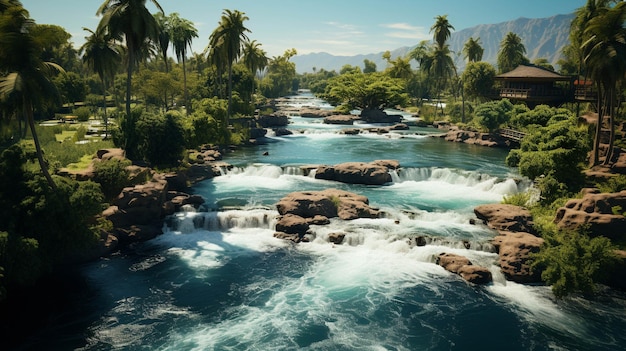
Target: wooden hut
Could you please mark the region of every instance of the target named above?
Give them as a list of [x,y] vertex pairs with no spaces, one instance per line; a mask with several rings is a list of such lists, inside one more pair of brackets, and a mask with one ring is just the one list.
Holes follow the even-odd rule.
[[523,101],[531,108],[537,105],[544,104],[552,106],[559,106],[566,102],[574,102],[574,90],[573,86],[574,78],[570,76],[564,76],[544,68],[532,65],[520,65],[513,70],[496,76],[495,79],[499,86],[498,98],[507,98],[513,101]]

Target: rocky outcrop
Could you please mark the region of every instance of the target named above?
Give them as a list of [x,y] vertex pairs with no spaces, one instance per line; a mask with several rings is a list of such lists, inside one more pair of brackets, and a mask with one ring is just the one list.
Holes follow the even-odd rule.
[[463,256],[447,253],[442,253],[437,258],[436,263],[448,271],[459,275],[467,281],[476,284],[486,284],[492,282],[492,274],[487,268],[473,265],[470,260]]
[[534,233],[532,215],[528,209],[514,205],[504,204],[487,204],[475,207],[474,212],[477,218],[486,223],[490,228],[501,231],[518,232],[525,232]]
[[323,118],[331,116],[337,114],[337,112],[336,111],[323,109],[309,108],[303,107],[297,112],[301,117],[308,118]]
[[378,161],[368,163],[362,162],[349,162],[340,164],[333,166],[322,166],[318,167],[315,176],[316,179],[320,179],[331,180],[351,184],[382,185],[392,181],[388,166],[377,163]]
[[614,240],[621,240],[626,238],[626,191],[622,191],[617,193],[600,193],[595,189],[584,189],[582,199],[571,199],[566,203],[564,207],[558,209],[555,219],[555,221],[560,228],[569,229],[574,229],[587,225],[590,236],[597,236],[602,235]]
[[335,115],[324,118],[323,122],[326,124],[345,125],[351,125],[353,124],[355,120],[361,119],[357,116],[353,115]]
[[543,243],[543,239],[534,235],[535,231],[533,227],[532,216],[528,210],[522,207],[504,204],[492,204],[477,206],[474,211],[477,217],[482,220],[491,228],[498,231],[498,235],[491,241],[498,253],[498,264],[506,279],[521,283],[527,283],[540,282],[540,272],[532,270],[530,266],[530,255],[539,251],[540,248]]
[[529,262],[530,254],[539,252],[540,248],[544,241],[543,239],[532,234],[524,232],[515,232],[499,231],[499,235],[492,240],[492,244],[496,247],[499,256],[497,264],[501,267],[501,271],[506,279],[520,283],[535,283],[541,281],[541,272],[531,269]]
[[276,227],[276,237],[282,238],[298,242],[305,240],[304,236],[309,229],[310,225],[324,225],[329,223],[329,218],[339,218],[345,220],[350,220],[358,218],[377,218],[379,214],[378,210],[374,209],[369,206],[369,201],[366,197],[345,191],[336,189],[327,189],[323,191],[294,192],[287,195],[278,202],[276,206],[278,211],[281,216],[278,221]]
[[369,123],[399,123],[402,119],[402,115],[389,115],[382,110],[376,109],[363,109],[360,115],[361,119]]
[[267,128],[282,127],[289,125],[289,120],[288,116],[279,114],[272,114],[270,115],[266,115],[258,116],[256,119],[257,124],[263,128]]
[[443,137],[447,141],[455,142],[459,142],[476,145],[491,147],[507,147],[509,146],[506,140],[498,135],[494,134],[487,133],[483,133],[471,131],[460,130],[456,128],[452,128],[445,134],[439,136]]

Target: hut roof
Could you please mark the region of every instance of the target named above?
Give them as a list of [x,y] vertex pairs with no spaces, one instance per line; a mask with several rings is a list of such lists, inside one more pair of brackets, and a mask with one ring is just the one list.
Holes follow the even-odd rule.
[[570,77],[562,75],[544,68],[532,65],[520,65],[513,70],[496,76],[496,79],[510,80],[511,79],[520,80],[518,79],[530,80],[534,79],[541,80],[570,80]]

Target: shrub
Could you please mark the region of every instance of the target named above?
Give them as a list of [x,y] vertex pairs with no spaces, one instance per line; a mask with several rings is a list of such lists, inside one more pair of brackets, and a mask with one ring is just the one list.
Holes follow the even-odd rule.
[[509,120],[511,111],[513,110],[513,105],[507,98],[499,101],[493,101],[482,104],[476,107],[474,114],[476,123],[490,132],[497,130],[500,126]]
[[596,282],[601,281],[608,270],[616,262],[615,249],[608,238],[602,237],[591,238],[583,231],[558,231],[550,235],[543,235],[546,240],[544,245],[538,253],[533,255],[532,269],[542,269],[542,279],[552,286],[552,290],[556,297],[561,298],[573,292],[581,292],[588,295],[595,291]]
[[626,189],[626,175],[617,175],[619,176],[612,177],[608,180],[600,183],[596,183],[596,187],[603,193],[610,193],[619,192]]
[[117,196],[124,187],[132,185],[129,179],[130,173],[127,168],[132,163],[128,160],[111,159],[104,161],[95,163],[94,168],[94,176],[93,180],[99,184],[106,199],[111,200]]
[[91,110],[87,107],[79,107],[74,110],[74,115],[78,116],[77,117],[77,120],[83,122],[88,121],[91,115]]

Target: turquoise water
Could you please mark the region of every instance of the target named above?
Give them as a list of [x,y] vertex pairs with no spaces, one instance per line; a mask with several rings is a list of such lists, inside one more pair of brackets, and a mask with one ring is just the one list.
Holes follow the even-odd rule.
[[[199,184],[192,189],[208,201],[202,211],[181,212],[170,219],[164,235],[117,255],[85,266],[83,271],[90,294],[75,300],[72,317],[80,322],[44,331],[27,345],[33,349],[132,350],[608,350],[625,349],[626,306],[623,294],[604,290],[594,302],[577,297],[555,302],[548,287],[522,285],[504,280],[495,263],[497,257],[488,241],[495,234],[483,226],[469,225],[476,204],[499,202],[505,195],[523,191],[529,185],[503,163],[507,151],[446,142],[426,135],[434,129],[415,129],[390,135],[342,135],[337,132],[344,127],[320,125],[319,121],[294,117],[290,128],[299,133],[285,137],[271,137],[267,145],[236,151],[225,160],[236,166],[219,177]],[[334,220],[328,226],[312,227],[311,243],[293,244],[273,237],[277,213],[273,204],[291,191],[327,189],[333,187],[367,195],[372,205],[387,213],[384,219]],[[371,161],[377,159],[397,159],[403,167],[392,174],[393,182],[383,186],[350,185],[315,179],[301,170],[301,165],[328,164],[350,161]],[[486,286],[472,286],[434,264],[435,256],[443,252],[459,253],[492,271],[495,282]],[[343,245],[331,245],[326,238],[335,231],[347,234]],[[422,235],[428,236],[430,244],[421,248],[410,245],[409,239]],[[470,241],[471,249],[465,249],[462,241]]]

